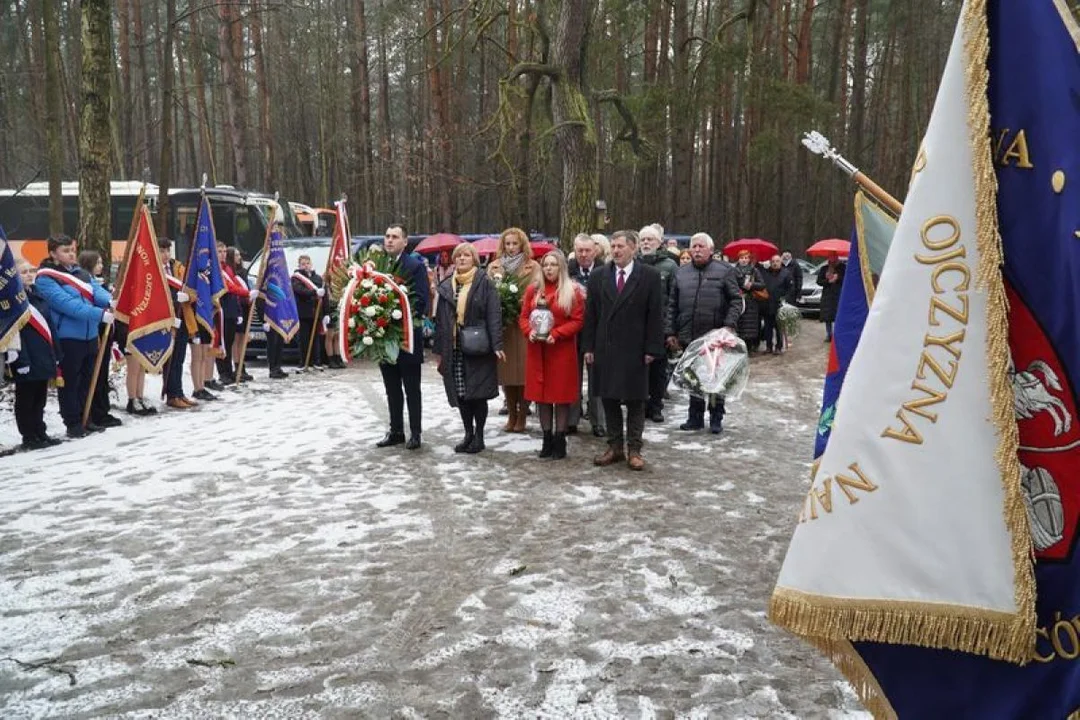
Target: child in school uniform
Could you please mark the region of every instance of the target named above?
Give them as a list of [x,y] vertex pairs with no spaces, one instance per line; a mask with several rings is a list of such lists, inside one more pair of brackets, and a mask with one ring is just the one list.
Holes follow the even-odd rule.
[[20,330],[21,348],[16,359],[8,366],[15,384],[15,399],[14,408],[17,427],[22,437],[22,448],[29,451],[59,444],[61,440],[48,436],[43,414],[47,403],[49,381],[57,378],[57,360],[52,330],[49,324],[47,304],[34,287],[34,268],[27,262],[23,260],[18,263],[18,271],[32,309],[30,321]]

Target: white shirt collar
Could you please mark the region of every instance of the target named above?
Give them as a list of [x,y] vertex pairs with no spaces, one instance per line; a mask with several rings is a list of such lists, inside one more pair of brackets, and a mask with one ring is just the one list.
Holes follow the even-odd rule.
[[620,268],[616,265],[615,267],[616,275],[616,278],[620,269],[624,274],[624,280],[629,279],[630,276],[634,268],[634,262],[632,259],[631,262],[626,265],[625,268]]

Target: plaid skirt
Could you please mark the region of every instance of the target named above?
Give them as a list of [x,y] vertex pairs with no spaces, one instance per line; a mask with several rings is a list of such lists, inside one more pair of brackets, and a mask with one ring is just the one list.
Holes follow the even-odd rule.
[[465,367],[463,354],[459,349],[455,348],[452,354],[451,365],[452,375],[456,396],[460,399],[465,397],[466,393]]

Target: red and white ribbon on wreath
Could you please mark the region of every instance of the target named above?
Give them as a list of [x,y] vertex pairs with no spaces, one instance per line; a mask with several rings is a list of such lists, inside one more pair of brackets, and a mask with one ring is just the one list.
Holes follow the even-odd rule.
[[717,371],[725,349],[737,347],[739,338],[728,329],[722,328],[718,332],[716,337],[711,341],[703,345],[698,354],[705,357],[708,368],[713,374]]
[[348,321],[354,314],[359,303],[354,294],[357,285],[368,279],[378,284],[378,279],[394,294],[398,301],[398,305],[402,315],[402,351],[408,353],[414,352],[414,334],[413,319],[407,289],[396,282],[392,276],[375,270],[374,264],[369,261],[362,266],[349,267],[349,281],[344,291],[339,309],[338,343],[340,355],[347,360],[351,359],[348,337]]

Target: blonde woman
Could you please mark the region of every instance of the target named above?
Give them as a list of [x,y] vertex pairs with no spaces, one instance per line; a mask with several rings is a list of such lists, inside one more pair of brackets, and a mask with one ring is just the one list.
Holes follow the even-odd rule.
[[[577,368],[577,337],[583,327],[584,293],[570,277],[566,256],[559,250],[553,250],[541,259],[542,283],[528,287],[518,321],[521,333],[528,338],[525,397],[529,401],[537,403],[544,440],[538,457],[560,459],[566,458],[566,437],[571,407],[580,401],[581,383]],[[554,327],[544,339],[539,338],[531,328],[529,318],[542,294],[554,317]]]
[[[479,264],[479,256],[471,243],[462,243],[453,250],[452,257],[455,273],[438,285],[434,353],[449,404],[459,410],[465,431],[464,439],[454,447],[454,452],[474,454],[484,450],[484,429],[488,413],[488,400],[498,396],[497,367],[506,359],[503,350],[503,327],[498,292]],[[467,346],[461,341],[463,328],[486,335],[487,342],[483,353]]]
[[[527,409],[524,397],[526,344],[524,339],[518,332],[506,332],[505,344],[506,361],[499,366],[499,383],[502,387],[507,403],[508,419],[503,431],[518,433],[524,432],[526,427]],[[487,274],[496,282],[502,278],[515,278],[522,290],[538,282],[541,275],[539,264],[533,258],[532,249],[525,231],[518,228],[508,228],[501,233],[495,258],[487,267]],[[505,322],[511,325],[515,318],[505,318]]]
[[607,263],[611,256],[611,245],[610,241],[605,235],[597,233],[590,236],[597,245],[596,258],[597,264],[602,265]]

